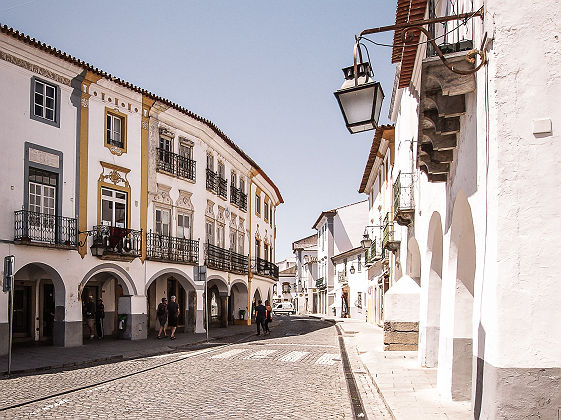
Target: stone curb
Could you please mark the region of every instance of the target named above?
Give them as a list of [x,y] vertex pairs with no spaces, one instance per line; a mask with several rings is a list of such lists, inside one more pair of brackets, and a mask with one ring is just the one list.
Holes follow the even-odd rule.
[[[0,370],[0,379],[6,379],[15,376],[19,376],[37,373],[42,373],[59,370],[80,368],[81,367],[86,367],[109,363],[114,363],[126,360],[131,360],[142,357],[148,357],[173,353],[177,351],[184,350],[191,346],[206,343],[206,338],[196,341],[179,345],[173,348],[164,349],[156,351],[139,352],[135,355],[126,356],[125,354],[112,355],[107,357],[64,363],[56,365],[50,365],[24,369],[13,370],[9,376],[6,369]],[[242,335],[246,335],[246,333],[237,333],[230,335],[226,335],[218,337],[213,337],[209,339],[209,343],[218,339],[228,338]]]

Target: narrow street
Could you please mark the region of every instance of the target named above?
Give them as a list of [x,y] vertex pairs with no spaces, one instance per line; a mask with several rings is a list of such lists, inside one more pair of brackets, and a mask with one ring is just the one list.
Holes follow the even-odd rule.
[[[233,343],[224,342],[173,353],[61,372],[19,377],[0,381],[0,390],[3,396],[0,418],[174,418],[260,418],[264,416],[279,418],[354,418],[342,364],[337,329],[333,324],[313,318],[280,316],[275,318],[270,336],[247,336]],[[380,413],[373,418],[389,418],[381,401],[370,397],[365,402],[369,412]],[[361,378],[359,389],[363,386]]]

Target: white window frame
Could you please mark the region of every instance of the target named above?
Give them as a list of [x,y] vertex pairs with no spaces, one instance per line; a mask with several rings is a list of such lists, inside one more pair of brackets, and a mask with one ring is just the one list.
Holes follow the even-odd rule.
[[[171,213],[170,209],[158,207],[154,208],[154,227],[156,234],[164,236],[171,236]],[[167,224],[164,219],[165,219],[164,215],[167,215]],[[158,218],[158,212],[159,214],[159,221]]]
[[[33,115],[37,118],[52,122],[57,122],[57,112],[58,90],[56,85],[35,78],[33,81]],[[48,110],[52,112],[52,118],[50,118],[46,115]],[[47,88],[52,89],[52,95],[47,95]],[[52,107],[47,104],[49,98],[52,102]],[[37,108],[40,108],[41,114],[37,114]],[[41,91],[37,92],[37,87],[40,87]]]
[[[107,113],[106,141],[108,145],[115,146],[121,148],[125,148],[124,139],[123,132],[122,132],[124,125],[124,118],[120,116],[114,114],[108,111]],[[119,121],[119,128],[117,131],[115,128],[115,121]],[[118,141],[116,138],[116,134],[118,134]]]
[[[105,187],[101,187],[100,213],[100,219],[102,225],[124,228],[128,227],[128,192],[124,191],[117,190]],[[108,225],[107,220],[103,220],[103,202],[106,201],[113,203],[112,214],[112,219]],[[115,218],[116,203],[124,204],[124,215],[125,219],[124,224],[119,223],[119,225],[116,223]],[[111,196],[105,195],[102,192],[107,191],[111,192]],[[118,194],[124,194],[125,198],[123,199],[116,196]]]
[[[178,212],[177,217],[177,221],[176,236],[179,238],[191,240],[192,238],[192,214],[187,212]],[[189,226],[185,228],[185,220],[189,220]],[[180,218],[182,221],[181,229],[179,222]],[[188,236],[184,234],[187,229]]]
[[215,240],[214,236],[215,224],[214,220],[212,220],[206,219],[205,226],[206,239],[206,243],[208,243],[212,245],[214,245],[214,240]]
[[221,248],[225,248],[225,225],[220,223],[217,223],[216,232],[216,245]]

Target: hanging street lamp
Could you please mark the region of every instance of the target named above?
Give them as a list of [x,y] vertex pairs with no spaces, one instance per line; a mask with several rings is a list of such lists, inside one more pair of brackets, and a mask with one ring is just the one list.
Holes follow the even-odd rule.
[[380,83],[373,80],[371,67],[369,63],[355,63],[354,65],[343,69],[345,80],[341,88],[334,93],[337,99],[347,127],[351,134],[376,129],[378,125],[378,121],[384,96]]

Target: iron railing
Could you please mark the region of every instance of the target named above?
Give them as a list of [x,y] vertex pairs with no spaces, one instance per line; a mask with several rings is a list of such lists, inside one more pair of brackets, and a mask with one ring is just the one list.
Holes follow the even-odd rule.
[[[91,248],[96,250],[97,256],[111,255],[129,257],[138,257],[141,255],[142,243],[142,231],[125,228],[102,225],[93,226],[93,244]],[[97,251],[101,248],[101,252]]]
[[14,240],[20,242],[30,242],[67,247],[77,247],[77,222],[75,218],[71,218],[24,210],[19,210],[14,213],[15,217],[14,230],[15,228]]
[[398,245],[399,241],[396,237],[394,228],[394,224],[390,217],[390,213],[387,213],[384,219],[383,226],[383,241],[382,245],[384,249],[395,250],[396,245]]
[[218,192],[218,177],[217,173],[212,171],[211,169],[207,168],[206,171],[206,189],[217,194]]
[[377,261],[384,258],[385,252],[383,247],[381,238],[376,238],[376,237],[372,239],[372,243],[369,249],[366,250],[366,264],[372,264]]
[[173,237],[150,232],[147,235],[147,252],[146,257],[151,260],[168,261],[189,264],[198,264],[199,248],[199,241],[183,238]]
[[221,247],[207,243],[205,246],[205,263],[209,268],[241,274],[247,274],[248,272],[249,261],[247,256],[243,255]]
[[414,173],[401,173],[400,171],[393,186],[394,208],[394,215],[401,211],[409,211],[414,210]]
[[238,206],[242,211],[247,211],[247,194],[243,193],[240,189],[239,191],[239,195]]
[[239,206],[239,202],[240,190],[233,185],[230,185],[230,203],[234,205]]
[[171,152],[161,148],[157,148],[158,160],[158,169],[165,172],[187,179],[194,181],[196,180],[196,162],[188,158]]
[[[443,54],[448,54],[463,51],[468,51],[473,49],[472,32],[472,28],[461,20],[452,20],[446,22],[429,24],[427,29]],[[435,0],[430,0],[428,8],[428,19],[436,18]],[[427,43],[426,57],[432,57],[438,55],[431,43]]]
[[224,198],[225,199],[227,199],[227,189],[228,183],[227,185],[227,180],[218,176],[218,195]]
[[321,289],[326,288],[327,285],[326,284],[323,277],[319,278],[318,278],[315,283],[316,288],[317,288]]
[[258,257],[252,260],[252,266],[253,272],[261,275],[270,277],[278,279],[279,271],[278,266],[275,264],[266,260],[265,260]]

